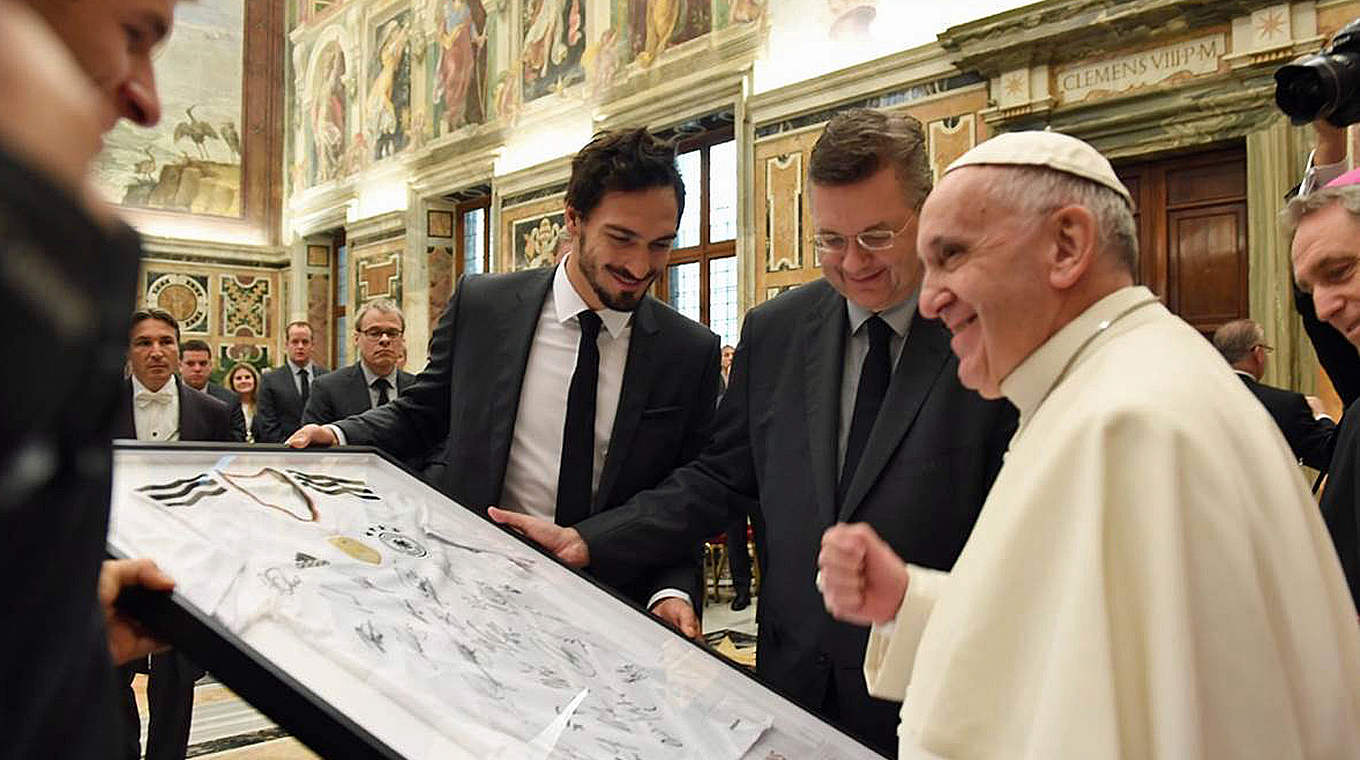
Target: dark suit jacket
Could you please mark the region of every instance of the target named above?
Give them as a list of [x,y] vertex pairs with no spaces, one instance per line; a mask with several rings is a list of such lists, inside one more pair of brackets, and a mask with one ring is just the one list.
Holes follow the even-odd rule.
[[[113,233],[96,224],[68,193],[13,159],[0,147],[0,311],[0,323],[10,327],[7,349],[35,364],[34,372],[7,372],[0,380],[0,555],[0,607],[6,620],[0,627],[0,724],[4,730],[3,757],[102,760],[118,756],[122,732],[104,622],[96,594],[101,562],[105,555],[111,475],[110,439],[137,287],[139,247],[137,236],[124,226]],[[71,357],[81,357],[79,372],[58,369]]]
[[[372,406],[370,392],[361,366],[358,362],[317,378],[311,387],[309,400],[303,412],[301,420],[302,424],[326,424],[368,411]],[[415,375],[399,370],[397,377],[397,392],[404,393],[415,379]]]
[[[409,389],[391,403],[337,423],[351,445],[375,445],[403,459],[419,456],[445,443],[443,479],[436,485],[457,502],[479,513],[500,501],[524,375],[542,306],[551,288],[555,268],[503,274],[466,276],[460,283],[431,338],[429,363]],[[706,441],[718,386],[719,343],[715,334],[648,296],[635,311],[618,408],[592,513],[610,510],[638,492],[660,483],[672,470],[694,458]],[[667,586],[684,590],[699,601],[693,559],[698,537],[673,554],[668,565],[644,576],[633,566],[593,574],[644,606],[652,593]]]
[[[836,500],[840,395],[848,321],[846,300],[823,280],[793,290],[748,312],[712,439],[696,462],[677,471],[658,488],[640,494],[624,506],[595,516],[576,527],[587,542],[593,567],[614,568],[673,558],[677,545],[724,529],[734,494],[757,499],[764,532],[759,623],[758,674],[813,711],[822,708],[833,674],[842,715],[872,711],[861,670],[868,629],[832,621],[814,584],[822,532],[835,522],[868,522],[906,561],[949,570],[967,539],[1015,427],[1015,412],[1007,402],[988,402],[960,385],[947,331],[939,322],[915,316],[877,421],[842,504]],[[878,745],[892,741],[896,709],[883,709]]]
[[[180,408],[179,441],[222,442],[235,441],[229,410],[226,404],[202,392],[192,390],[176,377]],[[136,432],[133,414],[133,390],[131,380],[126,378],[122,384],[123,394],[113,432],[113,437],[135,439]]]
[[241,403],[237,394],[219,385],[209,382],[205,387],[205,392],[228,405],[232,439],[237,442],[246,442],[246,425]]
[[[304,406],[289,364],[285,361],[283,365],[269,370],[262,375],[257,393],[257,404],[254,422],[256,426],[256,441],[260,443],[281,443],[300,427]],[[326,368],[316,365],[315,376],[311,382],[313,386],[326,372]]]
[[1337,426],[1331,420],[1324,418],[1316,419],[1304,396],[1298,393],[1262,384],[1249,376],[1239,373],[1245,385],[1262,403],[1278,425],[1295,456],[1307,466],[1325,472],[1330,465],[1337,438]]

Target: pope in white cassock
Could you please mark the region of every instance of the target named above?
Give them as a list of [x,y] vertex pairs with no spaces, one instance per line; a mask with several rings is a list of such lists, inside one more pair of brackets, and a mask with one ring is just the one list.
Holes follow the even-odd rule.
[[828,609],[839,618],[874,626],[864,665],[871,694],[903,701],[899,731],[902,758],[1352,758],[1360,756],[1360,626],[1328,534],[1287,445],[1267,413],[1205,340],[1133,280],[1137,248],[1128,192],[1093,147],[1063,134],[1031,132],[999,135],[952,164],[922,210],[917,248],[925,266],[919,309],[951,327],[961,381],[987,397],[1005,396],[1020,409],[1019,428],[975,528],[951,573],[905,565],[866,525],[837,525],[824,534],[819,579]]

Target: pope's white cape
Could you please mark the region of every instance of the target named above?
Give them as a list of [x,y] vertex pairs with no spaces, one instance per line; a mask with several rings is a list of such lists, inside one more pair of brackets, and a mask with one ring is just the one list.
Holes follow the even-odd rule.
[[1106,297],[1040,347],[1008,377],[1001,388],[1021,412],[1020,426],[970,539],[950,575],[912,568],[912,583],[895,622],[873,631],[864,670],[873,694],[904,701],[899,731],[902,757],[1001,758],[1342,758],[1360,754],[1360,626],[1330,540],[1291,453],[1271,418],[1203,337],[1170,313],[1144,288],[1130,286]]

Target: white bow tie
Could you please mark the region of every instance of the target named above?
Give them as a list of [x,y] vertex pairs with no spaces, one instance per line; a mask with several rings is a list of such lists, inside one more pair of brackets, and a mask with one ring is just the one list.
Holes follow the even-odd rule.
[[143,390],[137,392],[134,397],[134,401],[138,409],[145,409],[153,405],[169,405],[173,397],[168,393]]

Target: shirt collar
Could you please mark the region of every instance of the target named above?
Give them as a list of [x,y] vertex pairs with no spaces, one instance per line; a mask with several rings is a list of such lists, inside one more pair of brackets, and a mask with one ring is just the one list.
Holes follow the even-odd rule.
[[168,381],[157,391],[151,391],[144,386],[134,374],[131,377],[134,399],[139,393],[145,393],[153,395],[162,395],[172,397],[177,397],[177,377],[172,375]]
[[1115,318],[1141,301],[1155,300],[1155,296],[1144,286],[1127,286],[1107,295],[1060,329],[1022,361],[1001,383],[1001,393],[1018,408],[1022,420],[1027,419],[1042,402],[1073,358],[1100,329],[1102,323]]
[[364,376],[366,385],[370,387],[377,379],[382,378],[388,380],[390,387],[396,388],[396,376],[398,371],[395,367],[388,374],[379,376],[371,371],[361,359],[358,363]]
[[876,314],[887,323],[898,337],[905,335],[909,327],[917,307],[919,288],[901,302],[887,309],[877,312],[873,312],[847,299],[846,300],[851,335],[855,335],[867,320]]
[[312,369],[312,362],[310,361],[305,365],[300,366],[295,363],[289,357],[286,361],[291,370],[290,373],[292,376],[296,377],[298,371],[305,369],[307,370],[309,375],[313,374]]
[[[568,254],[557,267],[553,283],[553,294],[556,317],[560,323],[566,323],[574,318],[582,311],[590,309],[569,279],[566,269],[567,262],[573,254]],[[605,308],[596,312],[611,337],[618,338],[632,317],[631,313]]]
[[1239,369],[1234,368],[1234,372],[1237,374],[1254,382],[1259,382],[1255,376],[1250,373],[1244,371]]

